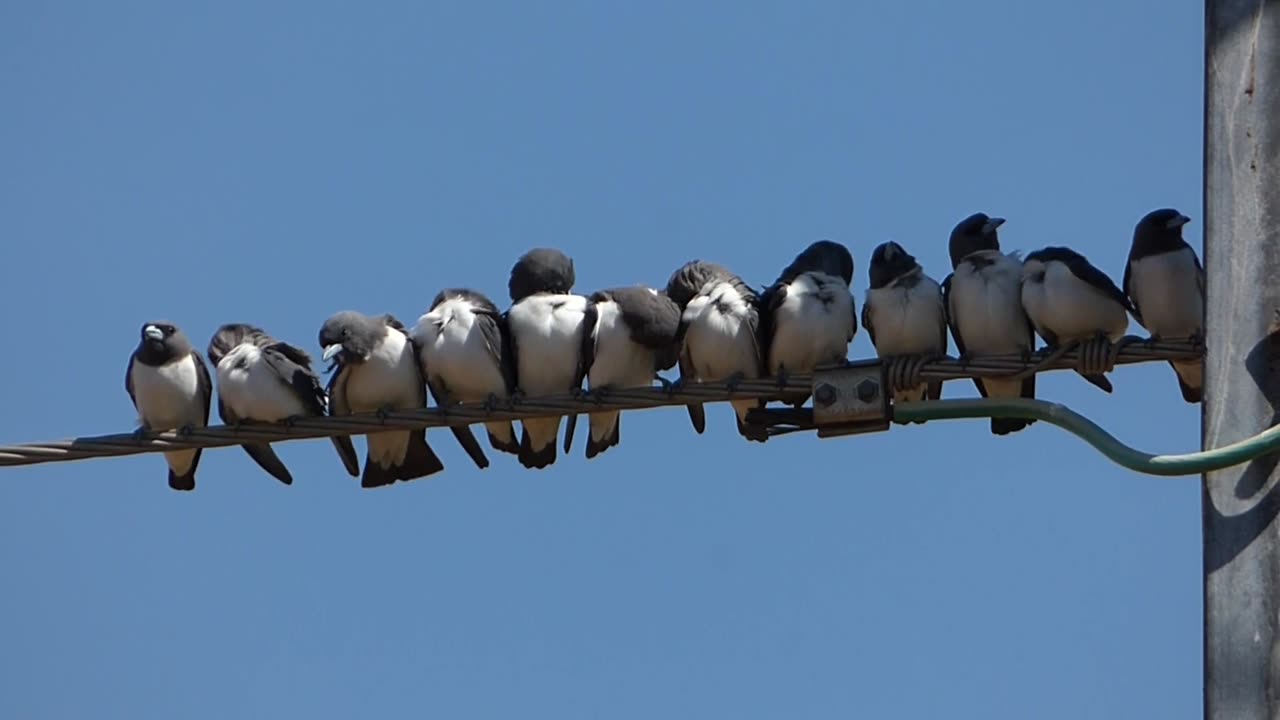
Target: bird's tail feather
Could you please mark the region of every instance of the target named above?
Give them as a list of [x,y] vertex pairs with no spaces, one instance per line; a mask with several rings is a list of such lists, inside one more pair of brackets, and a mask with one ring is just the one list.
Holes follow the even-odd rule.
[[243,444],[242,446],[246,453],[264,470],[282,483],[288,485],[292,485],[293,479],[288,469],[278,457],[268,443]]
[[[540,440],[539,447],[535,449],[530,429],[531,424],[536,428],[537,420],[522,422],[522,428],[518,458],[519,462],[526,468],[533,469],[544,469],[555,462],[557,451],[554,434],[549,440]],[[558,431],[558,419],[556,425]]]
[[1202,361],[1197,360],[1190,362],[1169,362],[1176,374],[1183,399],[1189,403],[1196,404],[1202,402],[1203,392],[1203,368]]
[[519,455],[520,446],[515,436],[514,429],[510,421],[486,423],[490,445],[494,450],[514,455]]
[[[593,422],[592,432],[589,433],[585,454],[586,458],[591,459],[610,448],[619,444],[620,440],[620,413],[615,411],[612,415],[611,427],[608,427],[609,419]],[[597,438],[596,428],[606,424],[607,428],[602,437]],[[602,415],[609,415],[609,413],[602,413]]]
[[452,426],[451,430],[453,434],[466,453],[473,461],[479,469],[486,469],[490,464],[483,450],[480,446],[473,433],[470,426]]

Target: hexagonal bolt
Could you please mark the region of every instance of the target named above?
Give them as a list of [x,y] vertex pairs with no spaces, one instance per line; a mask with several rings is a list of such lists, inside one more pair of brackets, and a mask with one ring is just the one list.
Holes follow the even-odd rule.
[[879,393],[879,385],[873,380],[868,378],[861,381],[855,388],[856,397],[863,403],[869,403],[878,397]]
[[833,385],[823,382],[814,391],[813,396],[815,404],[825,407],[835,403],[838,395],[837,389]]

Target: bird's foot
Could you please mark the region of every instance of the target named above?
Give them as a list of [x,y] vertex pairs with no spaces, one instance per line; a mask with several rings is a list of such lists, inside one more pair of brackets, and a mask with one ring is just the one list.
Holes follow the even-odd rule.
[[732,374],[726,379],[725,384],[726,389],[731,393],[735,393],[741,384],[746,378],[745,373],[741,371],[737,371]]
[[662,390],[670,397],[680,390],[683,385],[683,377],[675,381],[671,381],[659,374],[655,374],[654,379],[657,380]]
[[151,432],[147,426],[143,425],[137,428],[132,434],[135,441],[144,441]]
[[183,437],[188,437],[195,432],[195,427],[192,423],[188,423],[183,425],[177,429],[178,434]]
[[594,400],[595,404],[600,405],[606,401],[610,393],[610,389],[607,387],[601,387],[597,388],[592,388],[588,394]]
[[778,390],[784,390],[787,386],[790,378],[790,374],[785,367],[779,367],[776,377],[776,382]]
[[391,408],[384,406],[376,409],[375,412],[376,417],[382,422],[389,420]]
[[571,388],[569,392],[572,397],[578,401],[591,396],[592,392],[591,390],[585,390],[581,386]]
[[296,415],[290,415],[292,416],[285,417],[282,421],[283,425],[289,429],[293,429],[297,423],[304,416]]
[[510,394],[508,400],[510,405],[514,407],[522,404],[527,396],[523,390],[519,388],[514,388]]
[[500,399],[495,393],[489,393],[483,405],[484,410],[488,413],[491,413],[498,409],[500,403]]

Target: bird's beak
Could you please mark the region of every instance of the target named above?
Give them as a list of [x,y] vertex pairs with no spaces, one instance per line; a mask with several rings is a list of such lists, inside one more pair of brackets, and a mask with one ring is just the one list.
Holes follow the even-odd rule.
[[1005,222],[1005,218],[991,218],[983,225],[983,234],[988,234],[993,232]]
[[337,354],[342,351],[343,347],[341,344],[332,344],[324,348],[323,357],[323,361],[328,362]]
[[153,325],[149,325],[145,328],[144,333],[147,338],[159,342],[164,340],[164,334],[160,329]]
[[1190,218],[1184,215],[1178,215],[1178,216],[1169,220],[1167,224],[1168,229],[1177,229],[1190,222]]

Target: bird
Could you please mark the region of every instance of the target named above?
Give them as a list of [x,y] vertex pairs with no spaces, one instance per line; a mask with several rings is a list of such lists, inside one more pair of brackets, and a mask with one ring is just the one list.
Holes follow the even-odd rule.
[[[1136,227],[1122,282],[1124,290],[1132,302],[1134,318],[1156,339],[1175,338],[1199,342],[1203,340],[1205,292],[1205,272],[1195,251],[1182,237],[1182,228],[1191,219],[1174,209],[1165,208],[1152,211],[1143,217]],[[1199,360],[1169,361],[1176,374],[1184,401],[1190,403],[1201,403],[1203,386],[1203,362]]]
[[[869,267],[869,285],[862,309],[861,319],[879,357],[897,360],[913,358],[922,359],[945,355],[947,348],[947,320],[940,285],[923,271],[923,267],[900,244],[891,241],[880,244],[873,251]],[[894,404],[941,399],[942,381],[933,381],[905,390],[894,390]]]
[[[1022,306],[1020,290],[1022,263],[1016,252],[1001,253],[997,231],[1006,219],[975,213],[959,222],[952,230],[949,240],[949,253],[953,270],[943,282],[942,289],[948,323],[962,360],[974,355],[1019,353],[1028,358],[1034,349],[1034,330]],[[982,398],[1035,398],[1035,378],[1034,374],[1021,379],[972,378]],[[991,418],[991,432],[996,435],[1004,435],[1021,430],[1035,421],[1029,419]]]
[[[788,376],[795,373],[807,373],[822,365],[847,363],[848,346],[857,332],[857,315],[850,289],[854,267],[852,256],[845,246],[829,240],[821,240],[811,244],[784,269],[776,281],[763,292],[760,299],[760,346],[765,357],[767,373],[777,378],[779,387],[785,387]],[[809,392],[783,398],[799,409],[807,399]]]
[[[760,317],[759,296],[742,278],[717,263],[694,260],[677,269],[669,279],[666,292],[681,312],[676,338],[681,382],[726,382],[730,390],[743,380],[760,378],[765,373],[758,335]],[[746,423],[747,412],[763,404],[754,400],[730,400],[736,415],[739,434],[750,441],[765,442],[768,436],[763,427]],[[687,405],[690,420],[698,435],[705,431],[705,411],[701,402]]]
[[[444,408],[454,402],[483,402],[492,410],[500,400],[508,399],[515,388],[515,373],[511,358],[505,319],[494,303],[486,296],[474,290],[463,288],[448,288],[437,294],[427,312],[420,317],[411,336],[418,350],[419,362],[437,404]],[[491,447],[501,452],[518,455],[519,447],[511,420],[485,422]]]
[[[1024,257],[1021,296],[1023,306],[1036,331],[1051,349],[1072,342],[1088,342],[1105,339],[1108,344],[1123,337],[1128,327],[1128,314],[1133,308],[1129,299],[1106,274],[1094,266],[1081,254],[1069,248],[1054,246],[1033,252]],[[1113,387],[1105,375],[1078,370],[1084,378],[1105,392],[1112,393]]]
[[[139,415],[140,432],[178,430],[184,434],[208,424],[213,388],[209,371],[202,357],[178,327],[167,321],[154,321],[142,324],[140,341],[130,358],[126,373],[126,389]],[[190,491],[195,489],[195,478],[202,451],[198,449],[164,452],[168,467],[168,486],[174,490]]]
[[[509,294],[513,303],[505,315],[510,339],[509,345],[517,381],[516,398],[581,391],[581,382],[585,372],[582,366],[583,325],[588,302],[586,297],[571,293],[575,279],[574,262],[561,251],[551,248],[534,248],[520,257],[512,268],[508,285]],[[552,465],[556,458],[556,443],[561,417],[523,419],[518,460],[526,468],[541,469]],[[576,424],[576,414],[569,414],[566,426],[564,449],[569,452]]]
[[[342,416],[356,413],[422,409],[427,406],[426,390],[415,348],[401,323],[392,315],[369,316],[347,309],[325,319],[318,335],[323,361],[333,363],[329,368],[332,373],[327,387],[330,416]],[[399,480],[407,481],[428,476],[444,470],[444,465],[427,442],[425,429],[376,432],[366,434],[367,452],[360,486],[366,488],[386,487]],[[465,426],[461,430],[474,446],[475,440]],[[476,464],[485,467],[488,460],[481,454]],[[470,455],[472,450],[463,442]]]
[[[590,296],[584,318],[581,367],[593,397],[604,399],[610,390],[651,386],[658,372],[676,365],[675,337],[680,323],[680,308],[664,293],[642,285],[597,291]],[[618,444],[620,439],[620,412],[615,410],[590,413],[588,439],[584,455],[590,459]]]
[[[210,340],[206,353],[216,372],[219,415],[225,424],[236,425],[255,422],[288,422],[300,417],[322,417],[328,411],[326,394],[311,366],[310,356],[301,349],[273,338],[259,327],[241,323],[232,323],[220,326]],[[242,443],[247,454],[267,472],[285,485],[293,483],[292,475],[267,442]],[[349,436],[336,436],[331,438],[346,471],[353,476],[359,475],[358,459]]]

